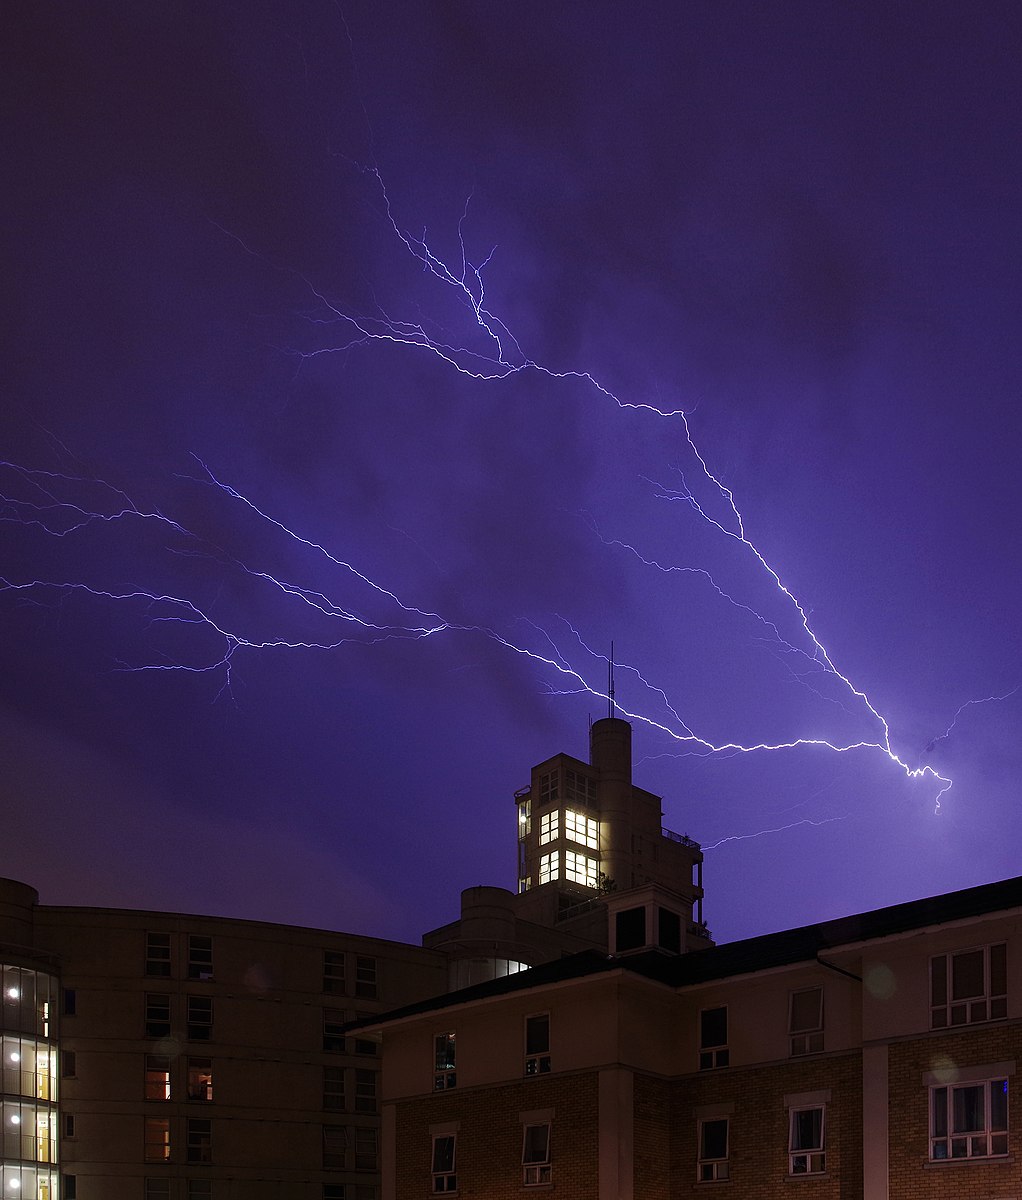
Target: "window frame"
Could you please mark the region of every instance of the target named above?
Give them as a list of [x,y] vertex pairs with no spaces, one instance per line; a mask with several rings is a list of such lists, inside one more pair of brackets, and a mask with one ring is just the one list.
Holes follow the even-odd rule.
[[144,1117],[143,1161],[147,1163],[169,1162],[171,1150],[169,1117],[154,1118],[150,1117]]
[[[432,1194],[444,1194],[458,1191],[457,1176],[457,1131],[452,1130],[432,1134],[430,1164],[431,1162]],[[442,1148],[449,1142],[449,1155],[441,1156]]]
[[566,808],[564,812],[565,838],[575,844],[594,850],[599,851],[599,821],[587,813],[574,808]]
[[323,1082],[322,1105],[323,1111],[332,1112],[342,1112],[346,1110],[345,1068],[331,1065],[323,1065]]
[[[552,1161],[551,1150],[552,1120],[523,1122],[522,1151],[523,1186],[529,1187],[544,1186],[552,1184]],[[542,1157],[539,1156],[540,1148],[534,1147],[530,1154],[530,1130],[545,1129],[542,1145]]]
[[[552,1061],[551,1048],[551,1028],[550,1013],[548,1011],[525,1015],[523,1029],[524,1056],[525,1062],[524,1071],[525,1077],[532,1077],[551,1072]],[[541,1023],[545,1025],[546,1035],[542,1045],[536,1043],[530,1035],[541,1028]]]
[[171,1036],[172,1020],[172,999],[170,993],[161,993],[145,992],[144,997],[144,1026],[146,1038],[165,1038]]
[[566,881],[594,889],[598,887],[599,881],[599,859],[580,851],[565,849],[564,854],[564,877]]
[[[991,1077],[935,1084],[929,1088],[929,1161],[934,1163],[1001,1160],[1009,1155],[1009,1120],[1008,1107],[1010,1093],[1008,1075],[995,1075]],[[981,1088],[983,1092],[983,1125],[982,1129],[960,1130],[953,1128],[956,1121],[955,1094]],[[995,1113],[997,1095],[1003,1095],[1003,1114]],[[955,1153],[956,1143],[960,1143],[965,1153]],[[984,1148],[975,1149],[973,1144],[982,1141]],[[946,1150],[944,1154],[936,1153],[940,1145]]]
[[173,1094],[171,1072],[171,1056],[167,1055],[146,1053],[144,1060],[144,1099],[148,1102],[165,1103],[171,1101]]
[[188,934],[187,939],[188,954],[187,969],[187,979],[194,981],[209,981],[213,979],[213,937],[209,935]]
[[172,935],[169,931],[145,931],[144,968],[143,975],[148,978],[170,978],[172,974]]
[[[978,946],[961,947],[930,958],[930,1028],[935,1029],[949,1029],[1003,1019],[1007,1016],[1007,943],[1002,941]],[[974,954],[982,954],[983,966],[982,993],[956,997],[955,964]]]
[[450,1030],[434,1034],[433,1039],[434,1063],[434,1091],[443,1091],[457,1086],[457,1058],[456,1031]]
[[[788,1112],[788,1176],[799,1177],[826,1174],[826,1103],[807,1103],[790,1106]],[[799,1115],[812,1112],[820,1112],[820,1126],[818,1144],[811,1146],[795,1146],[796,1138],[797,1119]],[[805,1166],[801,1170],[797,1165],[798,1160],[805,1160]]]
[[[730,1066],[728,1005],[724,1004],[701,1009],[699,1031],[699,1071],[724,1068]],[[711,1014],[724,1013],[724,1040],[712,1042],[708,1040],[707,1019]]]
[[346,993],[346,956],[343,951],[323,950],[322,993],[332,995],[342,995]]
[[[791,1057],[798,1057],[822,1052],[824,1048],[825,1015],[824,1004],[824,990],[821,984],[816,986],[794,990],[789,993],[789,1014],[788,1018],[789,1052]],[[796,998],[810,993],[815,992],[818,996],[818,1017],[816,1025],[795,1029]]]
[[212,1041],[214,1020],[214,1010],[213,997],[208,995],[187,994],[186,999],[186,1032],[188,1040],[197,1041]]
[[[719,1182],[730,1178],[730,1117],[726,1115],[699,1118],[697,1132],[697,1182]],[[705,1133],[707,1126],[723,1124],[725,1128],[724,1135],[724,1156],[708,1155],[705,1140]]]
[[186,1099],[191,1102],[202,1103],[213,1103],[213,1061],[211,1057],[203,1056],[188,1056],[186,1063]]
[[539,855],[538,882],[540,886],[547,883],[554,882],[560,879],[560,854],[557,850]]

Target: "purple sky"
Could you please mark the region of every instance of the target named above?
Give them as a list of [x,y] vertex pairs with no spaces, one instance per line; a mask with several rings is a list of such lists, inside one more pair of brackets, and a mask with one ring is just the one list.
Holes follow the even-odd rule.
[[[40,2],[7,12],[6,287],[0,524],[3,828],[0,873],[35,883],[44,901],[179,909],[324,925],[408,939],[455,916],[461,887],[514,883],[514,794],[535,763],[560,750],[586,757],[587,720],[606,713],[606,651],[616,642],[618,702],[635,718],[636,782],[664,796],[666,825],[706,847],[706,920],[723,941],[1018,874],[1022,648],[1020,644],[1019,77],[1018,5],[749,3],[622,4],[110,3],[81,6]],[[753,549],[802,603],[832,671]],[[861,749],[709,750],[802,741]],[[331,644],[232,651],[218,629],[246,642]],[[454,282],[421,262],[423,236]]]

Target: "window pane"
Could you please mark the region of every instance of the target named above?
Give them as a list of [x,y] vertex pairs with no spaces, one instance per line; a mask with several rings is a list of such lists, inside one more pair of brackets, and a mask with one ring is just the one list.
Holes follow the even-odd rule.
[[727,1045],[727,1007],[721,1007],[709,1010],[704,1010],[701,1014],[701,1048],[707,1048]]
[[435,1039],[435,1070],[455,1070],[455,1034],[451,1032],[437,1035]]
[[797,1110],[792,1113],[792,1150],[817,1150],[822,1148],[822,1122],[823,1110],[819,1108]]
[[990,994],[994,996],[1005,995],[1007,990],[1006,977],[1006,944],[999,944],[990,947]]
[[952,1132],[956,1134],[978,1132],[984,1130],[984,1097],[985,1085],[975,1085],[953,1089],[952,1111],[953,1115]]
[[934,1006],[943,1005],[947,1003],[946,978],[946,956],[938,956],[931,961],[931,1001]]
[[728,1119],[702,1121],[700,1159],[722,1159],[727,1158]]
[[442,1173],[446,1174],[454,1172],[455,1154],[455,1139],[453,1135],[435,1136],[433,1147],[433,1158],[432,1173],[437,1174]]
[[527,1018],[526,1025],[526,1054],[531,1055],[549,1052],[549,1018],[547,1014]]
[[543,1164],[549,1161],[549,1140],[550,1128],[549,1124],[539,1124],[525,1126],[523,1161],[524,1165],[535,1164]]
[[947,1126],[947,1088],[934,1088],[932,1094],[932,1115],[933,1133],[935,1137],[946,1137],[948,1131]]
[[793,993],[791,1000],[791,1015],[790,1032],[795,1033],[819,1030],[822,1026],[822,988],[812,988]]
[[982,950],[975,950],[954,955],[952,959],[952,1000],[959,1000],[984,996],[984,954]]

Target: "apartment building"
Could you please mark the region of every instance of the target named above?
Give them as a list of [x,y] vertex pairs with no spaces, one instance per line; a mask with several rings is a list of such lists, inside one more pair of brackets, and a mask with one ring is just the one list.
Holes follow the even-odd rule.
[[[583,953],[513,976],[417,1003],[358,1026],[361,1035],[380,1037],[383,1060],[383,1200],[456,1193],[503,1200],[549,1189],[570,1200],[668,1200],[721,1193],[731,1197],[896,1200],[1010,1199],[1022,1194],[1022,1108],[1012,1097],[1022,1044],[1022,878],[690,953],[664,949],[648,905],[608,912],[612,954]],[[635,930],[644,923],[643,945],[635,945]],[[613,942],[623,929],[627,946]]]
[[378,1040],[348,1031],[352,1023],[473,981],[501,979],[580,950],[607,947],[606,907],[641,884],[648,903],[670,911],[663,928],[675,947],[709,944],[699,921],[701,853],[693,841],[662,829],[660,800],[631,783],[630,726],[610,717],[592,726],[589,762],[562,753],[539,765],[513,799],[518,815],[519,891],[484,885],[465,889],[458,919],[425,935],[422,947],[335,931],[199,915],[47,905],[30,884],[0,879],[0,1055],[0,1200],[378,1200],[380,1176],[380,1061]]

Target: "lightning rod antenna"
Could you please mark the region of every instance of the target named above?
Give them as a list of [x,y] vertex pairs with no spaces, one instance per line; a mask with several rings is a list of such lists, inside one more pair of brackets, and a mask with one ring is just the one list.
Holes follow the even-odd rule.
[[612,639],[610,653],[608,661],[608,717],[613,717],[615,710],[615,692],[614,669],[614,643]]

